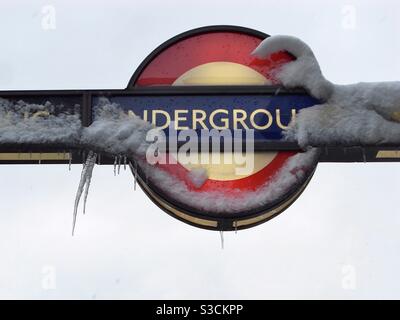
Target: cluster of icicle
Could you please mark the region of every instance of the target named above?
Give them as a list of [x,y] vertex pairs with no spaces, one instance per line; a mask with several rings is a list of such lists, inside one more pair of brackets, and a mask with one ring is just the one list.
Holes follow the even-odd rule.
[[85,212],[86,204],[93,171],[98,155],[103,153],[115,157],[114,173],[120,172],[121,165],[127,166],[128,158],[143,158],[148,147],[145,134],[154,126],[135,116],[129,116],[117,105],[104,98],[99,100],[98,104],[95,108],[96,115],[95,120],[90,127],[82,128],[79,112],[68,113],[58,112],[65,109],[63,105],[55,105],[49,102],[42,104],[28,103],[21,100],[16,101],[0,98],[0,144],[37,144],[58,145],[66,149],[83,148],[89,151],[84,162],[73,211],[73,233],[75,228],[79,203],[83,194],[84,198],[83,212]]
[[[80,144],[106,154],[110,155],[114,155],[114,175],[119,174],[122,164],[125,170],[128,163],[128,157],[131,159],[144,159],[149,143],[146,139],[146,135],[148,131],[155,128],[149,123],[144,121],[136,116],[130,116],[121,109],[119,105],[111,102],[105,98],[101,98],[95,108],[95,121],[88,127],[83,129],[80,138]],[[85,214],[88,192],[91,181],[93,169],[96,163],[97,155],[94,151],[90,151],[84,164],[82,169],[81,178],[75,200],[73,218],[73,232],[74,234],[79,203],[83,193],[84,193],[83,213]]]

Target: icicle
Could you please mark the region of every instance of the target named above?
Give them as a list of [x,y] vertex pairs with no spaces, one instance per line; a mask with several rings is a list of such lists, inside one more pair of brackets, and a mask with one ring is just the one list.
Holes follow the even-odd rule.
[[83,192],[85,191],[85,201],[86,201],[87,196],[93,169],[96,159],[96,154],[91,151],[90,151],[86,160],[83,164],[83,167],[79,184],[75,199],[73,217],[72,235],[74,235],[75,228],[79,203]]
[[114,176],[116,176],[116,172],[117,162],[117,156],[115,156],[114,159]]
[[368,162],[366,161],[366,157],[365,148],[362,148],[363,159],[364,163]]
[[81,196],[82,195],[86,180],[86,167],[84,164],[82,169],[80,181],[78,187],[78,188],[75,199],[73,215],[73,222],[72,231],[72,235],[74,235],[75,228],[77,215],[78,207]]
[[134,189],[136,192],[136,173],[137,171],[136,166],[136,162],[133,163],[135,164],[134,166],[130,160],[128,164],[131,171],[134,177]]
[[126,171],[127,162],[127,158],[125,155],[124,157],[124,171]]
[[224,240],[223,231],[219,231],[220,235],[221,245],[221,249],[224,250]]
[[72,159],[72,154],[70,151],[69,156],[69,162],[68,167],[69,165],[69,171],[71,171]]
[[234,221],[235,234],[237,234],[237,221]]
[[39,161],[38,162],[40,166],[41,163],[41,153],[39,153]]
[[96,163],[97,154],[95,153],[90,153],[88,157],[87,168],[86,176],[86,180],[84,196],[83,215],[84,214],[86,213],[86,206],[88,194],[91,182],[93,171],[94,167]]
[[101,165],[101,154],[98,154],[97,156],[98,162],[97,160],[98,165]]
[[118,175],[120,175],[121,161],[121,157],[119,154],[118,159]]

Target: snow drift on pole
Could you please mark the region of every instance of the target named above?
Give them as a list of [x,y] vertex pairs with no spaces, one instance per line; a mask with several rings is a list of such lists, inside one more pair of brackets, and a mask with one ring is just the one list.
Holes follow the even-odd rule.
[[347,85],[336,85],[326,80],[310,47],[299,39],[289,36],[272,36],[262,42],[253,53],[256,57],[265,58],[274,52],[287,51],[295,56],[296,60],[286,64],[276,71],[276,76],[287,88],[303,87],[312,95],[320,100],[322,104],[301,110],[299,114],[286,133],[286,139],[298,142],[302,147],[345,144],[346,145],[363,145],[385,143],[400,143],[400,82],[362,83]]

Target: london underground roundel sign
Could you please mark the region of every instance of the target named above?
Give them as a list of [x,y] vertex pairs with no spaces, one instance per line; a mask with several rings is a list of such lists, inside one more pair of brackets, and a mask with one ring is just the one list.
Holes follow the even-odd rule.
[[[274,78],[274,72],[279,66],[292,60],[292,56],[285,52],[279,52],[264,60],[256,59],[251,53],[267,35],[248,28],[217,26],[197,29],[178,35],[160,46],[145,59],[133,76],[129,84],[129,88],[149,88],[163,86],[167,87],[192,88],[200,86],[208,87],[213,86],[223,88],[230,86],[233,92],[235,86],[249,86],[272,87],[278,84]],[[291,186],[287,192],[273,201],[234,213],[213,212],[212,207],[205,210],[190,205],[178,197],[174,198],[163,190],[149,177],[145,177],[139,167],[139,180],[142,187],[149,196],[159,207],[180,220],[199,227],[218,230],[231,230],[247,228],[269,220],[290,206],[302,192],[313,174],[316,165],[315,161],[306,171],[304,177]],[[228,199],[238,192],[254,192],[271,183],[291,158],[296,155],[296,151],[255,151],[246,155],[253,157],[254,165],[251,171],[241,174],[236,169],[239,164],[226,162],[191,165],[180,163],[179,158],[174,164],[162,166],[162,170],[174,173],[180,172],[179,177],[183,177],[195,167],[200,167],[207,171],[207,179],[202,185],[190,191],[200,193],[220,191]],[[216,110],[230,110],[233,114],[229,120],[229,129],[237,128],[241,124],[246,130],[250,127],[258,129],[255,135],[255,140],[272,139],[282,139],[281,131],[288,125],[295,109],[314,105],[316,101],[303,93],[297,97],[289,99],[284,96],[276,103],[280,104],[279,114],[271,111],[266,115],[255,111],[265,107],[265,101],[271,98],[254,95],[243,98],[242,96],[232,97],[214,97],[219,102],[205,103],[196,106],[198,111],[201,107],[203,112],[199,115],[210,114]],[[206,119],[201,123],[193,121],[193,106],[188,103],[177,108],[190,117],[191,129],[197,129],[206,122],[206,127],[213,127],[206,115],[199,119]],[[227,151],[221,151],[221,157],[226,157]],[[166,121],[172,121],[170,116]]]
[[[298,146],[290,147],[283,140],[283,132],[301,109],[315,105],[319,102],[302,89],[288,90],[278,84],[274,76],[278,68],[296,58],[285,52],[277,52],[264,59],[256,59],[251,53],[267,35],[247,28],[228,26],[212,26],[193,30],[174,37],[160,46],[146,58],[133,75],[126,89],[110,90],[0,91],[0,114],[15,114],[13,126],[5,127],[14,130],[10,136],[17,137],[17,141],[0,140],[0,164],[29,163],[82,163],[82,154],[90,154],[87,160],[93,169],[95,154],[101,154],[101,164],[114,164],[114,157],[126,156],[132,160],[131,169],[145,192],[159,207],[174,217],[191,225],[212,230],[231,230],[248,228],[269,220],[290,206],[302,192],[311,178],[320,154],[301,151]],[[124,125],[130,128],[137,122],[144,127],[151,127],[144,121],[151,122],[167,139],[169,144],[153,153],[154,157],[163,160],[151,164],[148,157],[150,146],[146,152],[146,156],[134,154],[130,146],[141,143],[134,139],[127,139],[127,129],[119,122],[109,121],[113,126],[106,128],[101,118],[102,103],[106,103],[111,114],[123,115]],[[33,131],[51,128],[48,140],[36,139]],[[25,128],[30,118],[34,127],[26,132],[27,140],[20,138],[19,128]],[[88,132],[102,133],[101,139],[86,140]],[[91,170],[84,166],[82,177],[90,179]],[[186,138],[199,148],[191,148],[188,156]],[[129,140],[126,145],[119,140],[109,140],[110,136]],[[60,133],[60,137],[54,135],[53,124]],[[354,160],[354,153],[349,153],[346,159]],[[65,150],[73,150],[66,157]],[[126,149],[114,148],[123,145]],[[39,139],[43,135],[38,131]],[[44,127],[37,127],[40,122]],[[130,118],[132,114],[139,117]]]

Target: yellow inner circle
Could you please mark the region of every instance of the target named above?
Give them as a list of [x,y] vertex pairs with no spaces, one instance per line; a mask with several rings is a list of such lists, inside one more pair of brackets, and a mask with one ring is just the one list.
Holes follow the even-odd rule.
[[[173,84],[174,86],[197,85],[268,85],[272,83],[266,77],[249,67],[237,63],[227,62],[212,62],[192,68],[180,76]],[[243,174],[238,173],[238,169],[246,167],[244,163],[239,163],[233,152],[230,154],[226,153],[213,154],[214,160],[207,163],[201,163],[200,158],[204,159],[204,154],[199,153],[191,156],[198,158],[197,164],[188,163],[184,163],[178,153],[178,160],[186,169],[191,170],[195,168],[203,168],[207,170],[208,179],[224,181],[229,180],[234,180],[247,177],[261,170],[271,162],[275,157],[278,152],[267,152],[247,153],[245,157],[252,157],[254,165],[250,173]],[[215,157],[219,157],[219,161],[215,161]]]
[[272,83],[267,78],[253,69],[237,63],[227,62],[211,62],[193,68],[189,70],[176,79],[173,85],[177,86],[190,85],[267,85]]

